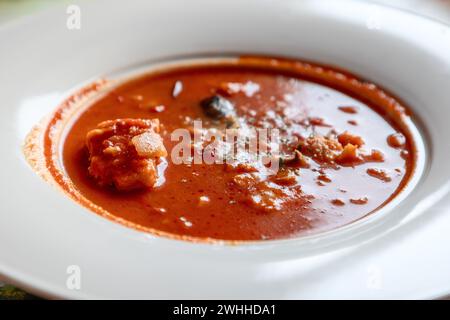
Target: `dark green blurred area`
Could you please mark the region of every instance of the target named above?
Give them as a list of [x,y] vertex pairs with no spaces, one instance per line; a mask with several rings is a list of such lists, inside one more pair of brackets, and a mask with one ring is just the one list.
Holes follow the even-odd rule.
[[27,293],[13,286],[5,284],[0,284],[0,300],[33,300],[38,299],[38,298]]
[[67,3],[71,2],[67,0],[0,0],[0,24],[14,19],[22,16],[31,14],[56,4]]

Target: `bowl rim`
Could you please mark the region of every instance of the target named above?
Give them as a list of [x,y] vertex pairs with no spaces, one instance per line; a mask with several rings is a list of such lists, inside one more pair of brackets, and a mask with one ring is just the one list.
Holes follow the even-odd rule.
[[[82,292],[78,292],[74,291],[69,294],[64,290],[57,286],[52,285],[33,276],[32,272],[27,274],[10,268],[2,262],[0,262],[0,272],[9,282],[17,284],[36,294],[47,297],[84,298],[92,297],[92,295]],[[317,254],[318,251],[308,253],[308,248],[303,248],[299,247],[298,243],[292,243],[306,238],[302,238],[275,240],[260,242],[256,245],[252,244],[245,245],[246,248],[253,249],[259,254],[261,251],[261,246],[272,249],[274,246],[287,248],[291,252],[292,250],[296,252],[297,256],[300,251],[304,250],[304,253],[311,254]],[[0,27],[0,37],[7,35],[8,31],[14,30],[14,26],[19,26],[23,23],[31,23],[35,19],[40,19],[47,16],[51,10],[52,13],[57,10],[53,8],[52,9],[36,15],[31,18],[27,18],[19,21],[14,21],[4,26]],[[405,10],[377,4],[365,4],[387,9],[404,14],[417,17],[425,21],[443,26],[450,31],[450,27],[442,22],[418,15]],[[361,234],[355,231],[353,227],[359,222],[357,221],[348,225],[349,228],[343,227],[329,231],[332,233],[347,230],[348,238],[340,242],[343,246],[349,242],[355,241]],[[108,227],[120,227],[120,231],[131,237],[142,238],[141,232],[133,230],[120,226],[115,223],[111,223]],[[312,244],[320,251],[326,247],[328,251],[337,248],[332,246],[323,245],[319,239],[310,238],[310,244],[303,244],[308,247]],[[364,233],[367,232],[382,229],[386,226],[379,221],[380,217],[374,221],[371,228],[365,229]],[[416,185],[424,178],[424,173],[421,173],[418,178],[416,174],[412,178],[417,177]],[[403,194],[405,198],[413,190],[409,190],[406,195],[405,190],[395,198],[398,199]],[[241,254],[239,246],[227,248]],[[168,244],[178,247],[186,245],[179,243],[171,243],[164,241]],[[318,236],[323,239],[326,232],[310,236],[313,237]],[[379,237],[390,230],[384,229],[384,232],[376,232]],[[357,0],[344,0],[347,2],[362,4]],[[427,209],[426,205],[416,209],[423,211]],[[376,217],[380,216],[381,212],[376,213],[378,214],[368,216]],[[424,159],[422,170],[425,170],[426,163]],[[218,246],[219,251],[223,251],[224,247]],[[287,247],[285,241],[292,242]],[[412,179],[407,185],[412,185]],[[202,250],[201,244],[198,250]],[[431,206],[433,202],[427,203]],[[102,221],[106,219],[99,217]],[[283,256],[286,253],[280,252]],[[396,224],[397,228],[400,225]],[[337,237],[341,236],[336,234]],[[389,218],[394,219],[394,217]]]

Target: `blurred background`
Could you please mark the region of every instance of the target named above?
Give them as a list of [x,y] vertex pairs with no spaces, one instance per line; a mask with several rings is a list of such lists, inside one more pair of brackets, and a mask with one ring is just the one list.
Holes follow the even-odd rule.
[[[446,23],[450,25],[450,0],[358,0],[372,3],[376,3],[399,8]],[[78,2],[75,0],[0,0],[0,29],[2,25],[19,18],[30,15],[57,5],[61,6]],[[0,282],[0,300],[10,300],[35,299],[37,298],[13,286]],[[124,1],[124,5],[132,5],[133,0]],[[95,0],[85,0],[82,2],[97,1]],[[299,2],[304,0],[295,0]]]
[[[418,13],[425,16],[445,22],[450,24],[450,0],[357,0],[368,2],[384,4],[385,5],[404,9]],[[57,4],[70,4],[76,2],[76,0],[0,0],[0,25],[3,23],[21,16],[33,14],[35,12],[39,11]],[[132,5],[132,1],[123,1],[128,5]],[[94,0],[83,0],[86,1],[96,1]],[[296,0],[300,2],[304,0]]]

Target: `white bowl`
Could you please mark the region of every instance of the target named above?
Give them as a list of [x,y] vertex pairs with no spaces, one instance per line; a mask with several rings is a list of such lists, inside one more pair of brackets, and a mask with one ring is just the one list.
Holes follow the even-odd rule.
[[[2,151],[0,190],[0,272],[6,280],[46,297],[77,298],[177,298],[183,299],[213,298],[431,298],[450,293],[450,255],[446,245],[450,240],[450,183],[450,124],[450,27],[394,9],[354,1],[318,0],[305,1],[229,0],[162,1],[134,1],[126,5],[119,0],[78,3],[81,14],[81,29],[68,30],[66,6],[0,28],[0,41],[4,44],[0,54],[0,86],[2,93],[0,132]],[[411,187],[379,212],[350,225],[327,233],[296,239],[248,243],[243,245],[197,244],[157,237],[126,228],[93,214],[44,182],[30,169],[22,154],[21,146],[26,135],[37,122],[80,86],[100,77],[111,77],[151,62],[181,56],[225,53],[255,53],[295,57],[341,67],[383,86],[409,104],[417,116],[416,121],[425,145],[421,147],[421,160]],[[81,271],[81,288],[71,286],[73,270]]]

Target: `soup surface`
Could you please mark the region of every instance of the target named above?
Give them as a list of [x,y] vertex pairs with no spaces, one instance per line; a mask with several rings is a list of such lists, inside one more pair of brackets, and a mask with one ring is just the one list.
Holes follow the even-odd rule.
[[[147,74],[116,87],[91,105],[74,120],[63,143],[62,163],[77,192],[86,200],[129,225],[153,232],[174,235],[230,240],[253,240],[286,238],[329,230],[347,224],[367,215],[391,200],[407,182],[414,167],[415,149],[407,123],[409,117],[399,102],[377,87],[339,70],[295,61],[257,57],[244,57],[237,60],[175,67]],[[252,159],[253,151],[238,148],[238,142],[251,143],[256,131],[258,135],[277,136],[279,140],[258,140],[258,157]],[[206,145],[213,146],[211,153],[214,162],[205,160]],[[238,134],[235,139],[227,141],[228,134]],[[234,155],[227,153],[232,149],[238,149]],[[179,132],[188,134],[189,142]]]

